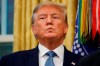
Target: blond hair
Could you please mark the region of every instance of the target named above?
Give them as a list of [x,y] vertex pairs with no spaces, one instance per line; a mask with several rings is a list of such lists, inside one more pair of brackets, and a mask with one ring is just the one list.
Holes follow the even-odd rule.
[[34,8],[32,18],[32,24],[34,24],[35,16],[38,10],[44,6],[53,6],[59,8],[59,10],[63,13],[66,24],[67,24],[67,16],[66,9],[65,5],[52,2],[53,1],[46,1],[44,2],[43,2],[39,4]]

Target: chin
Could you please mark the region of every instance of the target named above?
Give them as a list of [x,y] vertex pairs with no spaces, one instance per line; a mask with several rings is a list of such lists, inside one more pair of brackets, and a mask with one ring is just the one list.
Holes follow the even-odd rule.
[[49,34],[44,36],[47,38],[53,38],[57,37],[57,35],[53,35]]
[[57,36],[44,36],[48,38],[53,38]]

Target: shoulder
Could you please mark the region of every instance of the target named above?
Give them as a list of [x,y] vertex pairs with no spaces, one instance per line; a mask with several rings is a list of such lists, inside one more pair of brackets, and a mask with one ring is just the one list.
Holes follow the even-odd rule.
[[12,61],[16,61],[25,60],[28,56],[33,55],[37,52],[39,51],[35,48],[36,49],[27,50],[15,52],[11,54],[4,56],[1,58],[0,62],[5,62],[8,61],[6,62],[10,61],[8,62]]
[[29,54],[34,54],[32,53],[36,52],[36,49],[32,49],[30,50],[26,50],[15,52],[5,56],[3,56],[4,58],[6,57],[10,58],[8,57],[15,57],[13,58],[22,57]]
[[[35,60],[37,59],[38,53],[38,48],[33,48],[35,49],[29,50],[21,51],[10,54],[2,57],[0,61],[0,66],[16,66],[14,65],[18,66],[21,65],[19,66],[24,66],[27,62],[28,64],[28,61],[36,59]],[[35,58],[35,57],[36,57],[36,58]]]

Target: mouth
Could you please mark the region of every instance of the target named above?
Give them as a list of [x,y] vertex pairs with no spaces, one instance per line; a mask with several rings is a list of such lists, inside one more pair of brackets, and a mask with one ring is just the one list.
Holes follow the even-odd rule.
[[48,32],[53,32],[54,29],[53,28],[49,28],[45,30]]

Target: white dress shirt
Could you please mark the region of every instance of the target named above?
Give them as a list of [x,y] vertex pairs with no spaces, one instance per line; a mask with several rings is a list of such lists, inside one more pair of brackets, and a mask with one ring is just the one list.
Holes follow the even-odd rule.
[[[53,58],[53,59],[55,66],[63,66],[63,62],[64,54],[64,48],[63,44],[61,45],[55,49],[53,51],[58,55]],[[38,47],[39,47],[39,66],[45,66],[46,61],[48,58],[48,56],[44,55],[49,51],[51,51],[42,45],[40,43]]]

